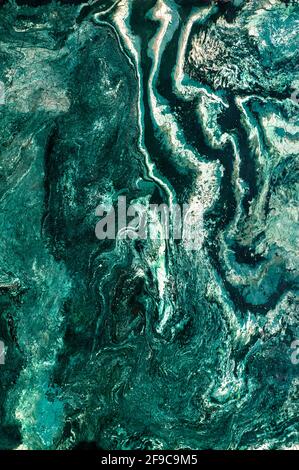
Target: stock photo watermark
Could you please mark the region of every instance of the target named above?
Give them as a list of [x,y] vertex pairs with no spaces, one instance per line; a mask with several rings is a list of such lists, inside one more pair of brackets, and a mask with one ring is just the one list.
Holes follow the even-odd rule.
[[[127,206],[126,196],[119,196],[116,209],[110,204],[101,204],[96,209],[96,216],[103,217],[96,225],[95,231],[96,237],[100,240],[110,239],[111,240],[119,239],[143,240],[147,239],[156,240],[182,240],[186,249],[191,250],[197,250],[201,249],[203,241],[203,208],[201,204],[197,204],[195,208],[187,204],[180,205],[175,203],[171,208],[166,204],[150,204],[147,206],[140,204],[131,204]],[[132,218],[129,222],[127,218]]]

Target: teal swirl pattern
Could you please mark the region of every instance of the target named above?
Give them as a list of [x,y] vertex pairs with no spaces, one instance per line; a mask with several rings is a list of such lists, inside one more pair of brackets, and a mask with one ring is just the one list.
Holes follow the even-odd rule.
[[[44,2],[30,1],[4,2],[0,9],[0,119],[1,133],[0,188],[0,338],[6,358],[0,365],[0,449],[74,449],[94,443],[99,449],[285,449],[298,447],[298,363],[294,343],[299,338],[298,279],[298,208],[299,4],[297,0],[108,0]],[[181,240],[145,239],[98,240],[95,235],[96,207],[105,201],[115,205],[119,196],[126,196],[128,203],[189,204],[195,214],[204,213],[200,248],[188,251]]]

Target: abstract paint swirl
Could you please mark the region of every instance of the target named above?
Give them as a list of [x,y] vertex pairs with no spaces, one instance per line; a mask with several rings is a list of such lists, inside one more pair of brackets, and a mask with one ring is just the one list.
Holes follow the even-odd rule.
[[[45,2],[29,1],[5,2],[0,8],[0,106],[1,140],[0,181],[0,338],[5,358],[0,365],[0,449],[74,449],[92,441],[101,449],[284,449],[299,446],[298,401],[299,342],[298,277],[298,210],[299,2],[295,0],[106,0]],[[102,203],[115,204],[119,196],[125,196],[129,204],[188,204],[194,214],[203,213],[200,250],[187,250],[181,239],[96,239],[96,207]]]

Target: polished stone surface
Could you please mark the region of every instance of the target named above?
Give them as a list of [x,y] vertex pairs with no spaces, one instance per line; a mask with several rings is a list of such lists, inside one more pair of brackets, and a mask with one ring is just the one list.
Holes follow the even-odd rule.
[[[0,79],[3,84],[0,108],[1,144],[0,177],[0,339],[5,345],[5,361],[0,366],[0,448],[69,449],[91,442],[104,449],[279,449],[298,445],[298,364],[292,358],[292,344],[298,337],[298,170],[299,8],[297,0],[233,0],[228,2],[201,0],[99,0],[86,3],[74,2],[5,2],[0,8]],[[199,250],[187,250],[182,242],[170,240],[99,240],[95,235],[96,207],[104,201],[114,204],[121,194],[129,201],[147,205],[151,203],[187,203],[204,214],[203,243]]]

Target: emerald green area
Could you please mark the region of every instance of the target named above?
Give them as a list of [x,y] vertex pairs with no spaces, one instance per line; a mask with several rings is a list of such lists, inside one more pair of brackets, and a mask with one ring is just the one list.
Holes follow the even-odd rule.
[[[298,446],[298,368],[295,342],[298,338],[298,113],[299,99],[298,36],[299,6],[297,1],[233,0],[229,2],[181,0],[126,0],[95,2],[5,2],[0,8],[0,299],[0,338],[6,350],[0,369],[0,449],[75,449],[94,443],[99,449],[283,449]],[[97,239],[95,232],[99,204],[117,205],[118,196],[126,196],[128,204],[191,204],[195,212],[203,210],[202,246],[189,251],[182,240]]]

